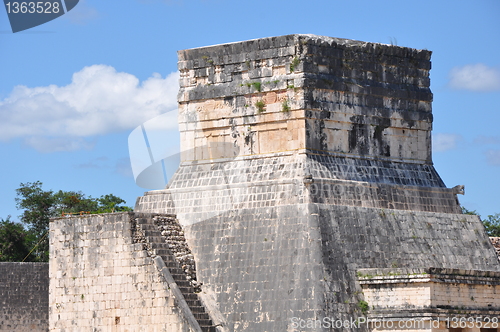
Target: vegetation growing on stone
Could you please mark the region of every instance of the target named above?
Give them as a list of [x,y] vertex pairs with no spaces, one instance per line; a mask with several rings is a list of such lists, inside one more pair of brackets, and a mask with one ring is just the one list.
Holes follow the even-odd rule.
[[362,300],[358,302],[358,306],[364,315],[365,314],[366,314],[369,309],[369,306],[367,302],[363,300]]
[[294,72],[298,65],[299,65],[300,61],[301,60],[297,57],[294,57],[294,58],[291,63],[290,66],[290,71],[293,72]]
[[287,99],[283,101],[282,104],[282,112],[289,112],[291,109],[288,103],[288,99]]
[[265,112],[266,109],[265,108],[266,105],[265,105],[264,101],[260,100],[255,103],[255,107],[257,108],[258,113],[261,113]]
[[240,86],[254,87],[255,90],[261,93],[262,83],[258,82],[248,82],[243,84],[240,84]]

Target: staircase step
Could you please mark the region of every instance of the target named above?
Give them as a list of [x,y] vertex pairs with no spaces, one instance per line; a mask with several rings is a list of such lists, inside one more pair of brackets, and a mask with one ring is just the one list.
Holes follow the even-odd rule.
[[202,306],[189,306],[193,314],[201,315],[200,316],[200,318],[209,318],[208,314],[205,312],[205,308]]
[[[163,242],[156,242],[152,243],[150,242],[152,248],[157,249],[169,249],[169,245],[167,243]],[[171,255],[171,253],[168,254]]]
[[198,301],[198,296],[194,293],[189,293],[191,294],[186,294],[185,297],[186,301]]
[[162,249],[158,248],[155,248],[153,245],[152,248],[153,248],[156,255],[162,256],[163,259],[163,256],[167,256],[170,255],[170,250],[161,248]]
[[[170,260],[166,260],[164,259],[164,262],[165,264],[169,269],[171,273],[178,274],[182,271],[177,262],[174,262]],[[161,255],[162,258],[164,258],[164,256],[165,255]]]
[[203,307],[203,306],[199,300],[187,300],[186,298],[186,301],[190,307]]
[[147,238],[149,243],[153,245],[154,244],[163,244],[164,242],[164,241],[161,235],[155,236],[147,236],[146,234],[146,238]]
[[197,320],[200,326],[208,326],[206,327],[213,325],[212,321],[209,319],[198,319],[195,315],[195,317]]
[[181,293],[185,294],[186,293],[194,293],[194,289],[192,287],[180,286],[178,284],[180,291],[181,289]]
[[211,326],[200,326],[201,330],[204,332],[217,332],[217,330],[215,326],[209,325]]
[[156,230],[157,232],[157,226],[156,226],[152,224],[140,224],[141,230],[146,231],[152,231]]
[[[161,236],[161,232],[157,229],[143,229],[144,233],[145,236],[147,237],[154,236],[152,237]],[[161,242],[165,242],[163,240],[163,238]]]
[[[180,280],[176,280],[176,284],[180,287],[182,292],[182,288],[187,288],[185,289],[192,288],[190,283],[187,281]],[[175,281],[175,277],[174,279]]]
[[[139,227],[155,254],[161,257],[185,299],[192,313],[198,322],[203,332],[218,332],[210,318],[198,296],[194,291],[194,288],[188,279],[186,274],[173,254],[165,237],[161,235],[161,232],[158,226],[154,224],[153,220],[149,218],[137,218],[136,220]],[[176,224],[175,216],[171,216],[172,220],[167,223],[169,231],[182,231],[182,227]],[[170,239],[168,240],[178,245],[186,242],[182,235],[166,237]]]
[[139,224],[152,224],[152,220],[151,222],[149,218],[137,218],[136,221]]
[[185,274],[184,273],[182,269],[177,266],[179,265],[176,265],[172,267],[169,267],[169,270],[171,274],[174,278],[175,279],[182,280],[186,280]]

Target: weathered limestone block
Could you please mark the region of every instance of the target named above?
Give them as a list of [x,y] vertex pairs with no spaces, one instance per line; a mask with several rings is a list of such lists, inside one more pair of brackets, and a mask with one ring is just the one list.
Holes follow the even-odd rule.
[[[266,39],[264,44],[254,41],[179,51],[179,69],[181,73],[181,88],[179,102],[183,160],[216,159],[220,157],[233,157],[243,150],[248,154],[258,154],[305,149],[342,156],[372,157],[423,164],[430,164],[430,133],[432,122],[431,106],[432,94],[429,88],[430,52],[386,45],[307,35],[292,35]],[[233,144],[233,150],[226,148],[222,155],[216,151],[204,153],[202,147],[215,142]],[[224,73],[225,79],[219,80],[213,79],[214,73]],[[253,140],[259,141],[259,145],[252,145]],[[231,51],[238,54],[225,55]]]

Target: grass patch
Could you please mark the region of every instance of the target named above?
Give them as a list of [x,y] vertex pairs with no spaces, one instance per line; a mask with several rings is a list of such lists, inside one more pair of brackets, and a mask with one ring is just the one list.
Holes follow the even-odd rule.
[[266,106],[263,100],[260,100],[255,103],[255,107],[257,108],[258,113],[262,113],[266,111],[265,105]]
[[281,111],[287,113],[291,110],[290,105],[289,107],[288,99],[287,99],[283,101],[281,107],[282,105],[282,107]]
[[358,306],[360,309],[362,313],[366,315],[367,311],[368,313],[369,307],[369,306],[367,302],[363,300],[362,300],[358,302]]
[[248,83],[240,84],[240,86],[254,87],[256,91],[261,92],[262,84],[263,83],[257,82],[246,82]]
[[296,55],[292,61],[290,65],[290,71],[293,72],[294,72],[298,65],[299,65],[300,61],[300,60]]

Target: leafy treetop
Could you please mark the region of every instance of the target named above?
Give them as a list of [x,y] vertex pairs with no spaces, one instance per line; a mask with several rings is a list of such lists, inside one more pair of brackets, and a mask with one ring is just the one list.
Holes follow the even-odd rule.
[[[12,223],[9,218],[0,223],[0,237],[3,231],[12,233],[12,237],[8,238],[0,238],[0,242],[5,248],[0,247],[0,253],[5,259],[9,259],[17,260],[24,252],[21,243],[28,246],[38,244],[30,260],[39,261],[48,261],[48,239],[47,235],[49,228],[49,223],[51,218],[58,217],[65,214],[92,213],[101,213],[130,211],[133,209],[124,205],[124,200],[112,194],[103,195],[99,198],[95,198],[87,196],[80,191],[64,191],[60,190],[56,192],[42,189],[42,182],[38,181],[31,183],[21,183],[20,187],[16,190],[17,196],[15,200],[17,208],[24,211],[20,217],[21,222],[28,227],[26,229],[20,224]],[[14,250],[15,254],[8,253],[8,258],[5,258],[9,250]]]

